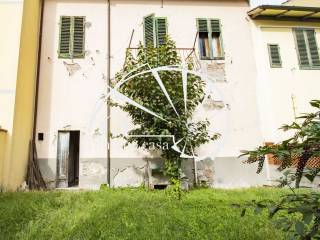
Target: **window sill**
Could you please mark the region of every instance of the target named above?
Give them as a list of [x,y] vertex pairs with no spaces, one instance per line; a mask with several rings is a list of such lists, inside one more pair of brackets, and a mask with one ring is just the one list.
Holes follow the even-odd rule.
[[58,56],[58,59],[71,59],[69,60],[78,59],[85,59],[84,55],[83,57],[68,57]]
[[217,57],[215,58],[200,58],[201,61],[218,61],[225,62],[225,58],[223,57]]
[[302,70],[320,70],[320,67],[303,67],[301,65],[299,69]]

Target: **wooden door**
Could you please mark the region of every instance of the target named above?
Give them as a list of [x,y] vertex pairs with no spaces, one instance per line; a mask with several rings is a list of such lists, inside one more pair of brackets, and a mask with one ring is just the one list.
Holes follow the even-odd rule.
[[56,177],[57,175],[56,187],[59,188],[64,188],[68,187],[68,167],[69,159],[70,151],[69,153],[70,146],[69,148],[70,142],[70,132],[64,131],[60,131],[58,132],[58,136],[57,165],[57,172]]

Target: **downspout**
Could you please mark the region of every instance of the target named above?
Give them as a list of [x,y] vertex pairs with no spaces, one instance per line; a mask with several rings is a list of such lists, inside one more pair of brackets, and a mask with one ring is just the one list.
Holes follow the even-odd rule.
[[38,44],[37,63],[36,83],[35,90],[34,108],[33,125],[33,131],[32,140],[35,141],[36,137],[37,118],[38,112],[38,98],[39,92],[40,72],[40,66],[42,47],[42,42],[43,28],[43,24],[44,8],[45,0],[39,0],[41,1],[40,16],[40,20],[39,35]]
[[110,102],[110,98],[109,94],[110,90],[111,74],[111,36],[110,37],[111,31],[111,0],[108,0],[108,21],[107,32],[108,36],[107,37],[108,40],[107,49],[107,97],[108,95],[107,102],[107,183],[110,188],[111,186],[111,167],[110,148],[111,138],[110,133],[111,135],[110,129],[111,131],[110,122],[111,124],[110,118],[111,118],[110,114],[111,114]]

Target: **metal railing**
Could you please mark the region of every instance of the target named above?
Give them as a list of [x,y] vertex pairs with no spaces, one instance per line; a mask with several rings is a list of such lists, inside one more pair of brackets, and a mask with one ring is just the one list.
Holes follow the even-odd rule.
[[[197,54],[196,53],[195,48],[176,48],[175,50],[182,61],[184,61],[187,63],[191,63],[193,67],[193,70],[198,70],[201,68],[200,61],[200,60]],[[139,48],[134,47],[131,47],[127,48],[127,51],[130,51],[134,58],[135,57],[136,57],[138,53]],[[126,63],[126,58],[125,61]]]

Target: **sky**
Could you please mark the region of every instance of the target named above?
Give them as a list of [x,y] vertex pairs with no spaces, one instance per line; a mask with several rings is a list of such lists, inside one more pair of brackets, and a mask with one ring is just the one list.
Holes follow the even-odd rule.
[[285,2],[285,0],[251,0],[251,3],[253,7],[256,6],[264,4],[282,4],[280,3]]

